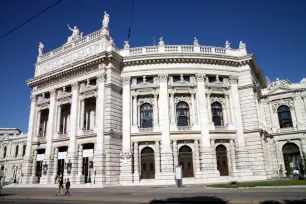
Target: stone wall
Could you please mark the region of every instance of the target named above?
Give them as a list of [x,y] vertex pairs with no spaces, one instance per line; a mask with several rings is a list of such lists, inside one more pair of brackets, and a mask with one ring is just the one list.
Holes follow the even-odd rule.
[[105,156],[106,154],[105,161],[105,184],[114,184],[119,182],[120,170],[120,153],[122,145],[122,140],[120,139],[114,138],[109,135],[105,135]]

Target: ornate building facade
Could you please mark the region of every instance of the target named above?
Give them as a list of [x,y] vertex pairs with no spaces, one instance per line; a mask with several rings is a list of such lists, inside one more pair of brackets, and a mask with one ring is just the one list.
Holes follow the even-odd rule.
[[224,182],[232,180],[260,180],[279,176],[286,173],[287,161],[298,161],[306,149],[305,137],[306,131],[306,86],[305,79],[298,83],[291,84],[288,80],[278,80],[268,84],[253,54],[248,54],[245,43],[240,42],[237,49],[231,48],[230,43],[226,42],[224,47],[201,46],[195,37],[193,45],[165,45],[162,37],[157,46],[131,48],[127,40],[123,49],[117,48],[109,33],[109,15],[105,12],[102,28],[93,33],[83,36],[76,26],[72,30],[72,34],[64,45],[47,53],[43,53],[44,46],[40,42],[39,53],[35,67],[35,76],[26,82],[32,89],[27,143],[23,166],[22,184],[37,183],[46,184],[53,183],[57,175],[69,177],[72,183],[81,184],[90,182],[99,185],[115,184],[130,185],[139,185],[143,183],[158,184],[174,184],[174,168],[181,164],[183,171],[184,183]]
[[23,134],[19,129],[15,128],[0,128],[0,165],[1,173],[2,171],[4,177],[4,181],[10,183],[19,183],[21,182],[22,172],[22,165],[25,154],[26,149],[26,145],[27,135]]

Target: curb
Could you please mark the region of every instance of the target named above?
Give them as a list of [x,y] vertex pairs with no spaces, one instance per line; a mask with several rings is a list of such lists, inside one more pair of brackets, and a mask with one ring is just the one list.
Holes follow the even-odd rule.
[[257,188],[261,189],[259,188],[268,189],[266,188],[275,189],[290,188],[306,188],[306,185],[302,185],[300,186],[264,186],[248,187],[242,187],[232,188],[212,187],[204,186],[204,188],[211,189],[259,189]]

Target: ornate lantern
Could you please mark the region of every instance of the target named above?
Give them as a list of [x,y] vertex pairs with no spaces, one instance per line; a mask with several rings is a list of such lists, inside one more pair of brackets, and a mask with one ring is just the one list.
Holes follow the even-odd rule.
[[45,162],[45,164],[43,166],[43,172],[45,176],[47,173],[48,168],[48,164]]
[[67,173],[70,174],[71,174],[72,164],[70,160],[69,161],[67,164]]

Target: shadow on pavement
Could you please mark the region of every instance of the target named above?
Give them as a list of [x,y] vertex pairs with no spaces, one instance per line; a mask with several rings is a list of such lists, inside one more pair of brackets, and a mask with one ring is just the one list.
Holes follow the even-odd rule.
[[0,197],[10,196],[15,195],[17,194],[0,194]]
[[211,203],[216,204],[226,204],[227,202],[217,197],[202,196],[198,196],[196,197],[192,197],[174,198],[170,198],[158,200],[153,200],[148,204],[159,203],[168,203],[185,204],[189,204],[198,203],[207,204]]
[[263,201],[259,203],[261,204],[285,204],[283,203],[288,204],[306,204],[306,200],[304,199],[302,200],[285,200],[281,202],[277,201]]

